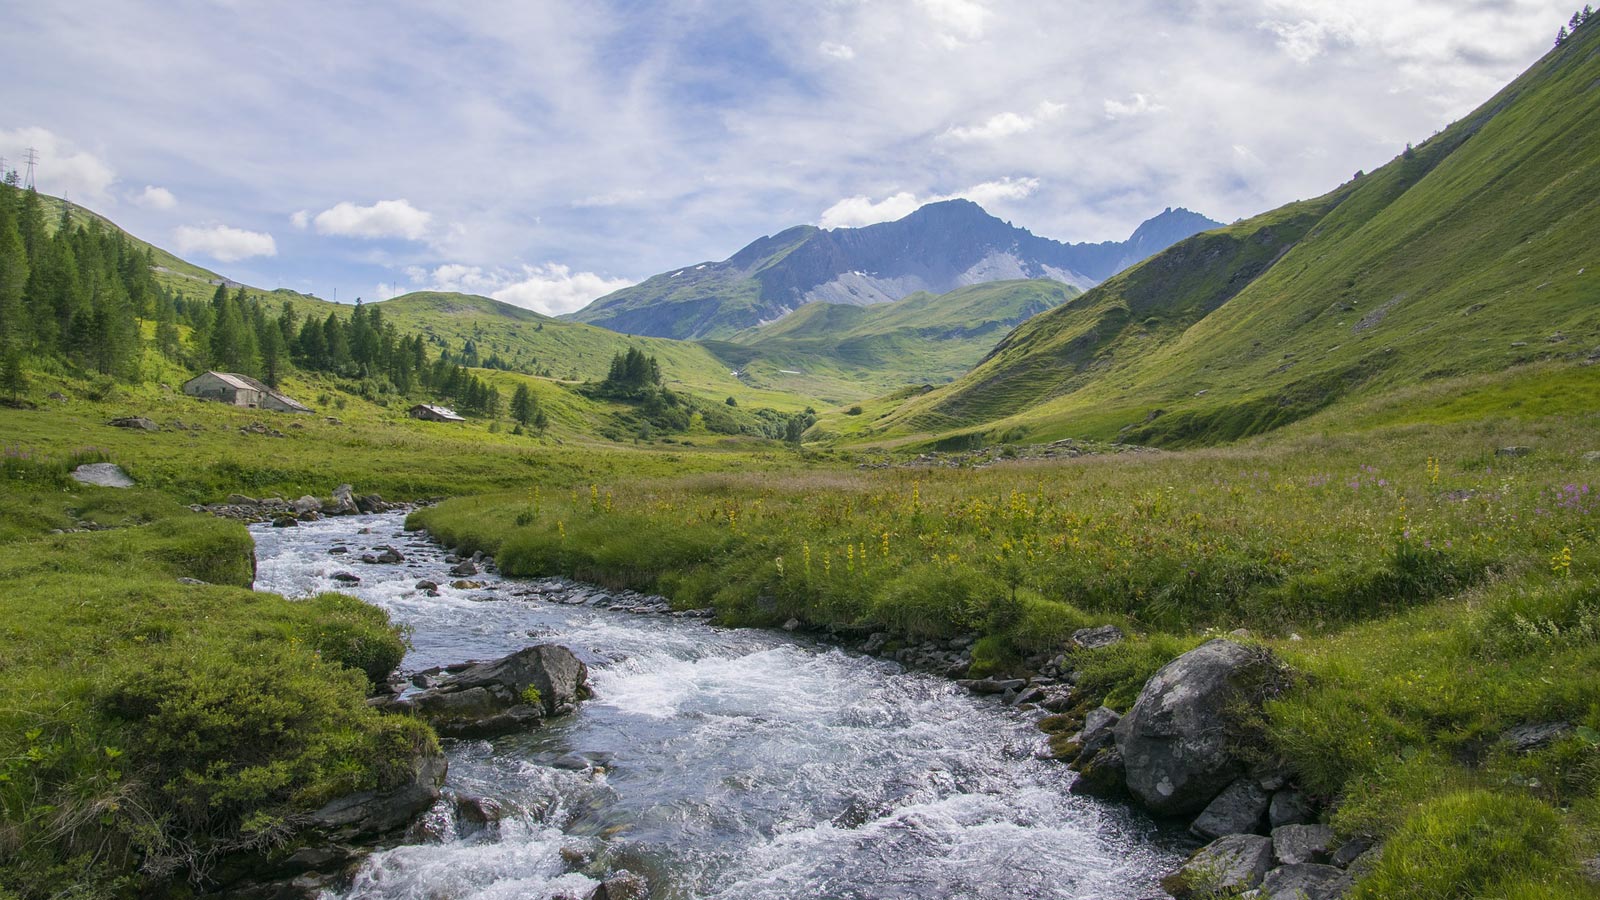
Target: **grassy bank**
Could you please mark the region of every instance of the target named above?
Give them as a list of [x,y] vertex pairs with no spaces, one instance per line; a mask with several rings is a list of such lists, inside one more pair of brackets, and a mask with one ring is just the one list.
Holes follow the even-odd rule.
[[[449,543],[492,552],[509,574],[562,574],[661,592],[683,607],[713,606],[730,623],[772,624],[793,616],[816,624],[871,624],[917,637],[976,632],[975,671],[1018,669],[1031,656],[1059,651],[1073,628],[1113,621],[1138,635],[1131,643],[1075,659],[1089,697],[1125,710],[1153,670],[1210,634],[1247,627],[1295,668],[1294,686],[1262,717],[1263,751],[1285,762],[1303,786],[1332,805],[1332,822],[1343,834],[1388,837],[1392,850],[1367,896],[1591,896],[1575,860],[1596,850],[1600,786],[1600,573],[1595,556],[1600,510],[1589,485],[1600,464],[1586,460],[1594,421],[1548,418],[1382,429],[1341,438],[1308,434],[1240,448],[1007,465],[982,471],[914,469],[812,472],[781,480],[753,473],[605,480],[560,491],[537,487],[425,509],[411,518]],[[1499,736],[1516,724],[1569,721],[1576,729],[1532,754],[1510,752]],[[1520,810],[1517,828],[1495,827],[1501,807]]]
[[177,889],[235,851],[265,851],[294,842],[296,816],[351,791],[386,787],[404,777],[416,751],[433,743],[431,732],[412,719],[380,716],[364,705],[370,677],[381,677],[399,662],[405,644],[382,612],[346,596],[328,595],[297,602],[250,590],[253,545],[242,526],[194,514],[154,491],[83,488],[64,477],[73,459],[41,460],[6,459],[0,506],[0,671],[0,897],[131,896]]

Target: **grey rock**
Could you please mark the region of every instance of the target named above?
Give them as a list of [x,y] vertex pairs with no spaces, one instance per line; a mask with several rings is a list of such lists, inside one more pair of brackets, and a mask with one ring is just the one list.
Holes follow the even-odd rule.
[[1600,463],[1600,450],[1590,451],[1583,453],[1580,460],[1585,463]]
[[606,768],[610,766],[615,755],[604,751],[575,751],[563,755],[555,760],[552,764],[554,768],[579,771],[597,768]]
[[298,527],[299,523],[299,519],[295,516],[285,515],[276,517],[272,520],[271,527],[276,528]]
[[66,402],[69,398],[60,392],[52,391],[46,395],[47,399],[57,402]]
[[1020,689],[1011,701],[1011,705],[1018,706],[1025,704],[1035,704],[1045,699],[1047,695],[1042,687],[1031,685]]
[[1261,661],[1257,653],[1232,641],[1217,639],[1192,650],[1162,668],[1145,684],[1134,707],[1116,726],[1116,741],[1127,766],[1128,788],[1145,806],[1159,814],[1176,815],[1198,813],[1241,773],[1242,765],[1231,754],[1224,724],[1228,706],[1236,699],[1235,680]]
[[586,900],[647,900],[649,893],[648,882],[642,876],[636,875],[626,870],[620,870],[606,877],[600,885],[590,892]]
[[1260,900],[1339,900],[1353,888],[1353,881],[1344,871],[1330,865],[1312,864],[1294,864],[1279,867],[1268,872],[1260,883]]
[[1091,756],[1080,755],[1071,767],[1078,772],[1078,776],[1069,786],[1069,793],[1106,799],[1119,799],[1127,797],[1126,780],[1126,768],[1121,753],[1115,745],[1111,744]]
[[[442,735],[460,737],[484,737],[527,728],[545,717],[574,711],[578,703],[589,695],[586,666],[566,648],[552,643],[529,647],[494,661],[475,664],[437,678],[426,690],[396,702],[394,707],[426,717]],[[538,705],[529,702],[525,692],[531,687],[539,691]]]
[[177,583],[192,586],[207,586],[209,583],[202,580],[190,577],[180,577],[176,579]]
[[1360,857],[1373,849],[1374,843],[1369,839],[1362,837],[1355,837],[1341,845],[1332,855],[1329,861],[1332,865],[1342,868],[1348,868]]
[[793,632],[801,628],[803,624],[798,618],[790,618],[782,625],[784,631]]
[[354,499],[352,486],[348,484],[341,484],[334,489],[331,497],[332,505],[325,505],[323,511],[331,515],[353,515],[361,512]]
[[110,488],[131,488],[137,483],[118,465],[111,463],[93,463],[78,466],[70,474],[74,480],[84,484]]
[[402,828],[418,815],[428,810],[441,795],[441,788],[447,769],[447,761],[440,753],[429,751],[414,758],[407,778],[395,787],[380,791],[365,791],[337,798],[309,816],[313,826],[338,833],[342,836],[381,835]]
[[1508,446],[1497,449],[1495,455],[1504,458],[1519,458],[1527,456],[1532,453],[1532,448],[1525,446]]
[[1258,887],[1272,866],[1272,841],[1265,836],[1237,834],[1220,838],[1197,851],[1182,867],[1162,879],[1162,886],[1174,897],[1183,900],[1213,896],[1229,896]]
[[229,505],[252,506],[259,504],[257,500],[246,495],[233,493],[228,495],[224,502]]
[[1565,722],[1549,722],[1520,725],[1512,728],[1501,734],[1501,740],[1513,751],[1526,754],[1545,747],[1573,731],[1573,725]]
[[159,425],[146,417],[138,416],[112,418],[107,424],[114,427],[143,430],[151,432],[157,432],[161,430]]
[[1119,643],[1124,640],[1124,633],[1114,624],[1076,630],[1071,639],[1073,645],[1081,649],[1098,649]]
[[1092,710],[1087,716],[1078,736],[1078,742],[1081,748],[1079,757],[1087,760],[1107,748],[1115,745],[1115,727],[1121,719],[1121,714],[1104,706]]
[[1218,795],[1201,813],[1190,826],[1190,831],[1199,837],[1210,840],[1231,834],[1259,833],[1267,815],[1269,796],[1253,779],[1240,778]]
[[1284,865],[1307,863],[1326,863],[1330,861],[1336,839],[1332,827],[1315,824],[1295,824],[1282,826],[1273,830],[1271,835],[1277,860]]
[[479,573],[478,566],[469,560],[463,560],[450,569],[450,574],[459,577],[465,577],[475,575]]
[[361,579],[352,573],[340,571],[342,572],[336,572],[329,576],[332,580],[347,584],[357,584],[361,583]]
[[[370,562],[377,564],[397,564],[403,562],[405,558],[398,549],[386,545],[375,548],[378,552],[372,556]],[[365,557],[363,561],[367,561]]]
[[374,493],[355,497],[354,502],[359,512],[364,513],[382,512],[388,509],[388,505],[380,495]]
[[343,555],[349,553],[349,548],[344,546],[333,546],[328,551],[328,555]]
[[419,580],[414,586],[417,590],[430,591],[436,591],[439,587],[436,582],[429,580]]
[[1003,694],[1020,690],[1027,685],[1023,679],[997,679],[991,678],[959,680],[957,684],[976,694],[984,695]]
[[1301,791],[1289,789],[1279,791],[1273,794],[1268,812],[1270,827],[1274,829],[1287,825],[1308,824],[1315,822],[1316,814],[1308,799]]
[[291,507],[296,513],[319,512],[322,507],[321,501],[316,498],[309,495],[305,495],[292,502]]

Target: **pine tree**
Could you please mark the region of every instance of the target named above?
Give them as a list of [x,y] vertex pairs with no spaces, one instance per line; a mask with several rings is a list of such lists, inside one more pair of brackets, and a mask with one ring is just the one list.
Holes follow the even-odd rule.
[[24,296],[30,273],[25,246],[17,224],[13,207],[8,196],[0,206],[0,349],[22,348],[30,342],[32,330],[24,307]]
[[1559,47],[1568,39],[1568,29],[1563,25],[1558,31],[1557,37],[1555,41],[1555,46]]
[[162,291],[156,300],[155,319],[156,323],[155,338],[157,349],[168,358],[179,359],[181,354],[181,339],[177,324],[177,315],[174,301],[169,293]]
[[12,404],[18,403],[22,394],[28,390],[28,380],[24,369],[21,348],[13,346],[0,351],[0,389],[10,394]]

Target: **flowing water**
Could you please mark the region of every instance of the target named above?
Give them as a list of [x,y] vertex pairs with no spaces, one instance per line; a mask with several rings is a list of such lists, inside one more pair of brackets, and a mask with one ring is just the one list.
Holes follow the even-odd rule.
[[[596,697],[535,733],[484,741],[449,741],[447,793],[491,798],[512,812],[496,826],[473,828],[456,821],[446,800],[430,814],[430,838],[375,854],[362,866],[348,898],[581,898],[598,882],[584,874],[626,868],[649,878],[653,898],[1131,898],[1161,895],[1154,881],[1177,861],[1179,841],[1126,809],[1070,795],[1066,767],[1033,758],[1044,740],[1027,715],[970,695],[944,680],[777,632],[721,629],[694,619],[635,614],[566,603],[594,589],[558,582],[522,582],[479,574],[483,588],[452,589],[443,551],[420,535],[403,533],[401,514],[333,518],[284,530],[255,526],[260,588],[293,597],[334,589],[360,595],[414,630],[403,671],[503,655],[541,641],[565,644],[587,662]],[[395,565],[363,565],[358,555],[379,544],[398,547],[407,559]],[[574,752],[604,764],[604,770],[571,768]],[[442,584],[438,598],[414,588],[424,578]],[[329,578],[342,570],[362,580],[352,587]],[[576,872],[570,857],[596,860]]]

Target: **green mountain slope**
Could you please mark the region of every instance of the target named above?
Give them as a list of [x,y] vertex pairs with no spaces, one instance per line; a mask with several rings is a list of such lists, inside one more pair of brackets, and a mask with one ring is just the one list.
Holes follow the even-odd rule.
[[870,437],[881,440],[945,434],[954,439],[1042,439],[1073,435],[1175,445],[1222,442],[1284,425],[1344,400],[1455,375],[1494,371],[1541,360],[1594,361],[1600,353],[1600,269],[1593,238],[1600,224],[1600,33],[1590,27],[1556,49],[1471,115],[1384,166],[1325,195],[1191,238],[1016,329],[970,374],[948,387],[910,400],[873,427]]
[[724,356],[739,356],[746,368],[765,368],[774,384],[800,386],[810,384],[819,397],[836,402],[859,399],[907,384],[945,383],[968,371],[1011,328],[1078,295],[1078,288],[1043,279],[991,282],[937,295],[921,292],[892,303],[867,306],[827,303],[810,303],[780,320],[738,333],[730,340],[744,351],[712,343]]

